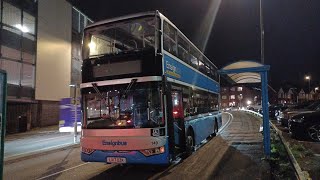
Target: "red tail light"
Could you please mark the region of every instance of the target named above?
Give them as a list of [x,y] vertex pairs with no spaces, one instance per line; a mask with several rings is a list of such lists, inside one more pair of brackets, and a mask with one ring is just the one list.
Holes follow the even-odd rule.
[[161,147],[154,148],[152,149],[147,149],[139,151],[143,154],[143,155],[148,157],[149,156],[154,155],[161,154],[165,152],[165,147],[163,146]]

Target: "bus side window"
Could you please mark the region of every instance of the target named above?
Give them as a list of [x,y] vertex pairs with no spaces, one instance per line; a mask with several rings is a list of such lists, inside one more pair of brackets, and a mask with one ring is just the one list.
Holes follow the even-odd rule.
[[200,57],[199,62],[199,71],[203,73],[203,74],[207,74],[206,73],[205,65],[202,59]]
[[184,96],[183,101],[184,115],[184,117],[187,117],[191,115],[191,111],[189,110],[191,110],[190,105],[189,98],[185,98]]
[[166,51],[170,52],[171,51],[171,47],[170,40],[167,35],[164,35],[164,42],[163,47]]
[[209,66],[205,66],[206,71],[206,75],[210,77],[211,77],[211,70]]
[[219,108],[218,95],[216,94],[210,94],[208,99],[209,105],[209,111],[215,111],[219,110]]
[[177,30],[168,23],[165,20],[164,22],[164,37],[163,35],[164,41],[164,49],[166,50],[175,56],[178,56],[177,41],[176,37],[177,35]]
[[190,46],[186,40],[185,39],[179,32],[178,35],[178,58],[179,58],[188,64],[190,64],[190,59],[189,54]]
[[190,60],[191,64],[194,68],[199,69],[199,59],[200,55],[198,51],[194,48],[191,47],[190,54]]
[[204,113],[208,113],[209,111],[208,94],[204,92],[197,91],[193,93],[192,101],[193,103],[192,105],[193,115],[196,115]]

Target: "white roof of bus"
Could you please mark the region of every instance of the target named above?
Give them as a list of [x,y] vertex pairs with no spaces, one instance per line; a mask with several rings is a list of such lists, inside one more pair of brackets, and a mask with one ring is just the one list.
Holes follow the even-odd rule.
[[155,15],[153,16],[159,15],[160,17],[161,18],[165,20],[172,26],[177,29],[178,32],[191,44],[201,53],[201,55],[205,57],[209,62],[210,63],[216,68],[217,68],[204,54],[201,50],[197,49],[199,48],[193,44],[178,28],[166,17],[161,13],[158,11],[148,11],[150,12],[134,13],[136,14],[127,15],[109,19],[96,22],[87,26],[85,29],[100,25],[109,23],[123,20],[127,19],[134,18],[151,15]]

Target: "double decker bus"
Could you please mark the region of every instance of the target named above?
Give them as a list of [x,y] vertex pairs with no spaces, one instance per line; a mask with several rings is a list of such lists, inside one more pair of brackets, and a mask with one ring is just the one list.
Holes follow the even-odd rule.
[[82,122],[81,145],[81,159],[86,162],[124,163],[133,164],[169,164],[182,155],[189,154],[208,137],[217,133],[221,123],[221,115],[219,111],[219,77],[216,66],[171,22],[163,15],[156,11],[115,18],[94,23],[85,28],[84,32],[82,53],[83,59],[81,92],[83,117]]

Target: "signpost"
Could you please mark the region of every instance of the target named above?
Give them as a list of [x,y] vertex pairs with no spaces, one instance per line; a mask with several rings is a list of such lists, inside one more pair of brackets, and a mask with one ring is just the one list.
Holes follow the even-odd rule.
[[1,164],[0,175],[0,179],[3,179],[3,175],[4,159],[4,143],[5,139],[6,123],[6,105],[7,85],[7,75],[5,71],[1,70],[0,71],[0,132],[1,138],[0,159]]
[[77,86],[75,85],[69,85],[69,86],[74,88],[74,96],[73,100],[74,108],[74,143],[77,143],[77,122],[78,118],[77,115],[78,113],[77,111],[78,107],[77,109],[79,102],[78,104],[77,93]]

